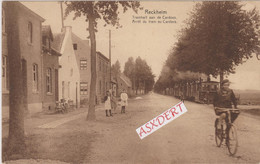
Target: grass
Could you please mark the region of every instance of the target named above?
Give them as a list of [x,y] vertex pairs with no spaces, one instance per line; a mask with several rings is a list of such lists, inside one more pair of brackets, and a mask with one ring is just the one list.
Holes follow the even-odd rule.
[[247,110],[243,110],[243,112],[251,114],[251,115],[260,116],[260,109],[249,109]]
[[258,90],[234,90],[234,92],[236,95],[236,96],[240,97],[240,104],[243,105],[260,105],[260,91]]
[[[91,144],[97,136],[97,134],[89,132],[91,131],[87,129],[88,123],[84,119],[80,120],[75,120],[54,129],[32,129],[31,133],[25,138],[26,144],[26,150],[23,156],[23,159],[43,159],[56,160],[65,162],[78,164],[81,163],[86,162],[86,158],[90,152]],[[3,142],[3,153],[4,155],[7,149],[6,145],[7,141],[7,138],[4,138],[2,144]],[[8,157],[4,156],[3,160],[11,160],[13,159]]]

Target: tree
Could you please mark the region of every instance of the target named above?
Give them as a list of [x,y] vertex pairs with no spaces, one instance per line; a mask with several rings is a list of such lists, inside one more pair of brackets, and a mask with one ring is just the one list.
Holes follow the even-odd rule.
[[148,66],[147,62],[139,57],[137,57],[137,59],[135,61],[135,76],[136,92],[141,89],[142,90],[146,93],[152,89],[153,87],[154,81],[154,77],[155,77],[152,73],[151,67],[149,66]]
[[23,96],[23,82],[21,81],[22,77],[21,52],[20,42],[20,38],[19,34],[20,34],[19,28],[17,23],[18,19],[19,10],[17,8],[17,2],[3,2],[3,5],[6,5],[6,20],[8,20],[6,25],[7,27],[7,41],[8,51],[10,80],[9,101],[10,99],[9,108],[10,106],[9,113],[9,128],[8,143],[7,148],[8,146],[7,154],[9,158],[11,158],[18,155],[22,157],[25,149],[24,128],[24,119]]
[[133,57],[129,57],[126,63],[125,64],[123,73],[129,78],[130,78],[130,79],[132,83],[132,87],[135,91],[135,62]]
[[96,45],[95,32],[97,32],[97,24],[99,19],[102,19],[108,24],[119,27],[120,26],[119,21],[119,6],[122,6],[123,10],[123,12],[125,12],[130,8],[132,8],[134,12],[137,12],[140,7],[140,3],[136,1],[73,1],[69,2],[65,2],[67,6],[66,10],[65,11],[65,16],[69,16],[69,13],[74,12],[74,19],[83,15],[88,23],[88,28],[91,45],[91,73],[90,94],[89,107],[88,111],[87,120],[95,120],[95,108],[96,88]]
[[121,67],[119,61],[117,60],[115,64],[112,65],[111,70],[112,77],[116,78],[120,75],[121,71]]
[[174,55],[176,56],[179,70],[186,71],[188,70],[196,72],[201,72],[206,74],[215,76],[220,75],[222,81],[224,73],[235,73],[235,67],[243,62],[243,60],[250,58],[254,52],[257,54],[259,50],[260,42],[258,39],[259,33],[259,13],[254,9],[250,11],[246,11],[241,8],[243,7],[239,2],[231,1],[219,1],[217,2],[207,2],[197,3],[193,11],[185,29],[183,30],[176,46],[176,51],[174,51]]

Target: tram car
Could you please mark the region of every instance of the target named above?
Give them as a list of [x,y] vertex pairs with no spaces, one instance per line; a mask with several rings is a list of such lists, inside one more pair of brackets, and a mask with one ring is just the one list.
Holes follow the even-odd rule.
[[171,94],[178,98],[179,98],[182,96],[187,100],[194,101],[199,103],[203,103],[212,104],[215,93],[218,91],[219,87],[219,82],[213,81],[191,81],[193,82],[177,83],[175,84],[173,88],[169,89],[171,92]]

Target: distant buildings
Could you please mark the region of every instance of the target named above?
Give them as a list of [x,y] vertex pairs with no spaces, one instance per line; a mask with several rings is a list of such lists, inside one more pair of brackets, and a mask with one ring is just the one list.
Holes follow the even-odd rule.
[[134,94],[132,89],[132,85],[131,80],[122,73],[120,73],[120,74],[117,78],[117,95],[120,96],[120,94],[121,94],[124,89],[126,93],[130,96]]

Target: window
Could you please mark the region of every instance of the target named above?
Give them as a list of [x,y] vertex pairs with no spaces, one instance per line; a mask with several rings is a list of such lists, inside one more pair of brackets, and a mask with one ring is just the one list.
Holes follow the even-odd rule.
[[80,69],[82,70],[86,70],[87,68],[87,60],[80,60]]
[[86,82],[81,82],[80,85],[80,94],[83,95],[87,95],[88,93],[88,83]]
[[7,90],[7,56],[2,56],[2,88],[3,90]]
[[2,9],[2,32],[5,33],[6,32],[6,28],[5,25],[6,27],[5,15],[5,11],[6,10]]
[[37,92],[38,90],[38,65],[37,64],[33,64],[33,80],[32,84],[34,84],[32,86],[33,92]]
[[76,50],[77,50],[77,44],[75,42],[73,45],[73,49]]
[[49,68],[47,69],[46,80],[46,89],[47,93],[51,93],[52,91],[52,72],[51,68]]
[[28,42],[31,43],[33,42],[33,27],[31,22],[28,22]]
[[45,36],[42,38],[42,44],[48,48],[49,50],[51,47],[51,43],[49,42],[51,42],[49,38]]

